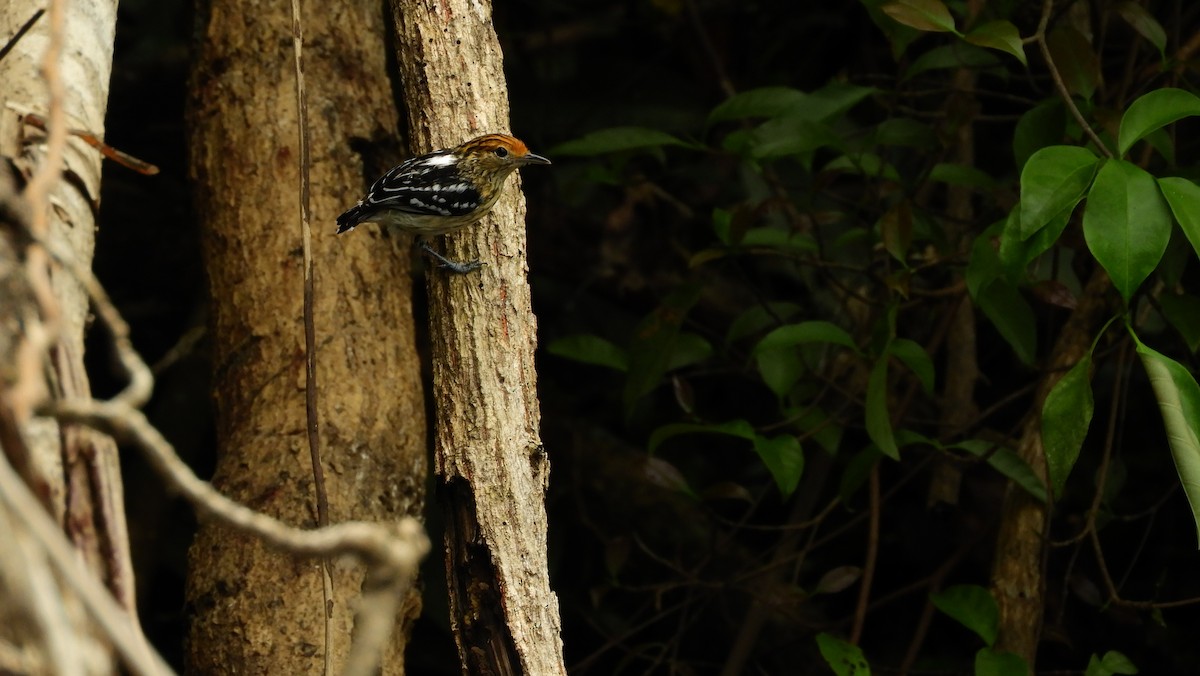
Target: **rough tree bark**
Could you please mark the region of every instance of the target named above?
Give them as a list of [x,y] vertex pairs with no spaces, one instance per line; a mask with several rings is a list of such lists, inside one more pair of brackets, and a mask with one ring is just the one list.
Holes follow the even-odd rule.
[[[23,273],[34,279],[25,298],[0,297],[0,317],[6,327],[22,333],[6,336],[0,379],[0,447],[70,539],[91,571],[104,580],[118,601],[128,610],[134,609],[134,590],[116,445],[111,438],[76,425],[62,425],[31,414],[45,396],[62,399],[90,398],[90,385],[82,362],[88,310],[87,296],[76,279],[51,262],[45,252],[12,229],[16,222],[7,218],[0,229],[10,247],[4,276]],[[47,135],[20,120],[25,112],[53,121],[50,82],[42,68],[53,31],[58,31],[63,44],[55,68],[62,83],[62,124],[103,137],[115,31],[116,0],[101,0],[87,3],[64,3],[61,26],[56,26],[54,8],[40,17],[0,63],[0,156],[27,180],[47,161]],[[102,157],[77,138],[68,138],[59,166],[67,180],[51,179],[48,203],[28,205],[42,213],[29,213],[37,236],[45,239],[50,249],[88,268],[92,260]],[[31,671],[56,671],[78,668],[93,674],[113,669],[104,653],[81,637],[43,636],[45,643],[27,642],[38,623],[12,617],[28,609],[5,583],[15,579],[0,574],[0,639],[30,648]],[[42,0],[11,0],[0,5],[0,35],[6,41],[48,4]],[[55,592],[44,560],[25,548],[21,576],[40,577],[52,587],[40,587],[42,609],[64,603],[67,592]],[[37,342],[35,332],[44,330],[50,342],[26,352],[24,365],[9,361]],[[20,561],[22,537],[14,533],[16,546],[0,548]],[[35,278],[48,280],[50,294],[34,304],[40,286]],[[3,200],[12,204],[16,199],[10,184]],[[83,652],[64,654],[63,646],[73,646]],[[5,292],[16,289],[5,282]]]
[[[1044,561],[1050,505],[1036,500],[1026,491],[1009,482],[1002,510],[992,575],[992,587],[999,609],[997,647],[1019,655],[1034,673],[1045,608],[1044,594],[1045,580]],[[1101,269],[1092,275],[1055,344],[1033,401],[1032,410],[1023,424],[1017,451],[1022,460],[1034,470],[1042,482],[1048,484],[1045,453],[1041,436],[1041,410],[1049,393],[1067,371],[1085,355],[1094,337],[1097,325],[1113,310],[1111,281]]]
[[[492,215],[476,226],[446,238],[449,258],[463,260],[481,259],[487,265],[477,272],[462,276],[428,275],[434,388],[437,415],[435,455],[439,497],[446,511],[448,568],[452,626],[467,673],[550,675],[564,673],[557,600],[548,583],[544,497],[549,468],[539,435],[540,415],[534,368],[535,324],[527,281],[523,196],[511,183]],[[486,0],[392,0],[398,32],[399,65],[414,152],[450,146],[484,133],[508,130],[509,110],[500,46],[491,22],[491,3]]]
[[[214,483],[227,494],[253,508],[307,528],[316,524],[313,474],[306,437],[304,332],[302,324],[303,271],[298,190],[299,149],[289,2],[248,6],[236,0],[213,0],[202,10],[199,51],[190,90],[190,153],[211,292],[219,457]],[[336,238],[333,218],[361,193],[364,169],[351,140],[394,137],[396,119],[386,72],[383,6],[367,0],[304,3],[305,69],[310,128],[313,241],[320,439],[331,523],[352,519],[384,521],[421,513],[426,470],[423,399],[413,331],[408,253],[363,228],[350,237]],[[320,674],[325,662],[325,606],[320,563],[296,561],[219,527],[204,526],[190,552],[187,598],[192,618],[187,660],[194,673]],[[351,635],[352,611],[362,583],[361,571],[336,567],[328,621],[332,623],[329,667],[339,673]],[[404,636],[421,603],[415,593],[405,604],[405,616],[383,664],[383,673],[402,673]]]

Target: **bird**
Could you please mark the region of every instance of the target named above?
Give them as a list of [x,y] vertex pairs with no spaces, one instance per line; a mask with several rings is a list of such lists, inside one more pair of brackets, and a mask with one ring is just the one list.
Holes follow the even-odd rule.
[[362,223],[375,222],[391,229],[416,235],[418,247],[440,262],[441,266],[457,273],[466,273],[481,267],[480,261],[456,262],[448,259],[431,248],[424,238],[455,231],[480,220],[490,212],[501,194],[505,181],[511,173],[524,166],[552,164],[549,159],[531,152],[523,141],[505,134],[487,134],[467,141],[458,146],[413,157],[394,167],[374,182],[364,197],[337,218],[337,234],[344,234]]

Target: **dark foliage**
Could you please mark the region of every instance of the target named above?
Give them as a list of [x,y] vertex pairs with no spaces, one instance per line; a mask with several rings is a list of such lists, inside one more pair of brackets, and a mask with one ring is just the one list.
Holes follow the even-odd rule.
[[[845,639],[862,623],[861,648],[875,672],[969,673],[984,640],[943,612],[922,619],[931,592],[957,585],[988,586],[1006,478],[994,465],[1010,456],[1047,355],[1082,285],[1094,268],[1076,213],[1050,252],[1013,278],[1005,310],[975,313],[974,402],[945,400],[952,318],[978,263],[1017,201],[1021,165],[1038,146],[1089,143],[1062,106],[1035,46],[1027,45],[1028,70],[1009,54],[975,47],[948,35],[902,30],[869,2],[709,1],[499,3],[495,10],[511,89],[514,133],[555,161],[553,171],[528,172],[530,267],[543,349],[539,366],[544,433],[553,468],[549,505],[553,586],[559,595],[572,674],[716,674],[736,663],[745,674],[829,673],[815,638],[822,633]],[[1145,673],[1189,673],[1197,662],[1195,609],[1112,603],[1105,576],[1125,599],[1166,602],[1199,596],[1195,531],[1150,386],[1124,332],[1111,328],[1095,347],[1095,420],[1052,515],[1039,672],[1082,673],[1092,656],[1119,650]],[[107,141],[164,169],[153,179],[106,167],[96,270],[132,324],[137,345],[151,362],[166,358],[149,413],[201,473],[213,464],[205,342],[185,339],[204,324],[204,282],[183,157],[190,2],[129,0],[122,2]],[[177,658],[183,634],[183,555],[194,525],[188,511],[165,495],[138,459],[129,459],[127,483],[144,621],[161,651]],[[1111,146],[1123,109],[1155,87],[1194,89],[1194,63],[1167,61],[1107,3],[1075,3],[1088,10],[1096,66],[1077,75],[1101,82],[1079,105]],[[1165,293],[1190,310],[1197,288],[1192,251],[1178,230],[1166,258],[1128,307],[1138,335],[1157,350],[1193,367],[1191,326],[1157,298]],[[427,617],[417,629],[410,664],[413,673],[457,674],[437,556],[426,573]],[[1187,175],[1197,156],[1187,120],[1129,156],[1156,176]],[[1167,30],[1168,57],[1200,29],[1200,8],[1181,0],[1141,3]],[[871,516],[871,469],[877,467],[879,536],[868,607],[856,608]],[[988,2],[980,20],[1010,20],[1026,38],[1036,30],[1042,3]],[[731,95],[773,87],[753,111],[712,115]],[[1028,319],[1034,347],[997,328],[1016,314]],[[893,433],[900,461],[881,455],[881,425]],[[761,345],[770,332],[811,323],[788,339]],[[1072,9],[1055,11],[1052,28],[1072,26]],[[960,29],[970,3],[951,3]],[[1099,476],[1106,477],[1098,510],[1091,510]],[[1096,540],[1073,537],[1095,522]],[[101,395],[106,365],[95,365]],[[348,204],[364,186],[346,186]]]

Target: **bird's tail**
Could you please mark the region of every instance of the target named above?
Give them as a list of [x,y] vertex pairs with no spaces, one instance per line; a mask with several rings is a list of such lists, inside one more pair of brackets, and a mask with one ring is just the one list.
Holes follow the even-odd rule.
[[364,205],[360,203],[341,214],[336,221],[338,226],[337,235],[350,231],[363,221],[367,215]]

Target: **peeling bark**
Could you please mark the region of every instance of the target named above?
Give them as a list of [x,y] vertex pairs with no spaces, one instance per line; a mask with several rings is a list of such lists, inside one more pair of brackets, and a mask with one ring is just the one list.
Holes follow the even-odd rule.
[[[469,275],[450,276],[435,270],[428,277],[434,386],[437,413],[435,458],[440,494],[447,513],[447,562],[451,593],[451,620],[464,667],[469,674],[564,674],[557,599],[549,586],[546,547],[547,524],[544,503],[549,467],[539,434],[540,413],[534,367],[536,328],[528,288],[523,197],[512,179],[492,214],[478,225],[447,237],[445,253],[453,260],[483,260],[485,267]],[[393,0],[398,34],[399,64],[414,152],[453,146],[476,135],[509,130],[509,107],[500,46],[491,23],[491,2],[460,0]]]

